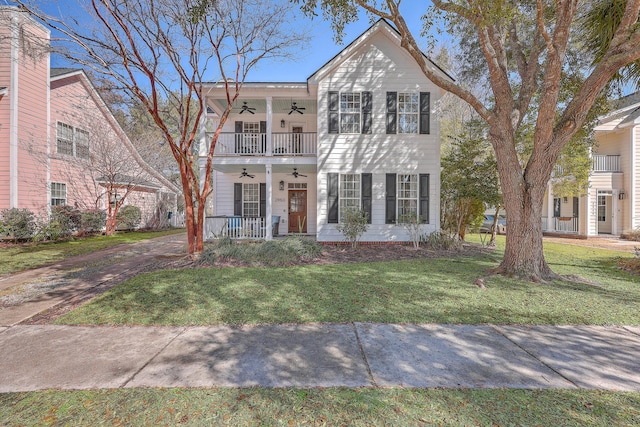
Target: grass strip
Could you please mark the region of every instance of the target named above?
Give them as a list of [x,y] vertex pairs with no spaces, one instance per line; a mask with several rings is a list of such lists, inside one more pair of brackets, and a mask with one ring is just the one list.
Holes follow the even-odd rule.
[[587,283],[562,280],[547,284],[536,284],[498,276],[487,278],[485,282],[487,289],[482,290],[472,284],[474,279],[496,265],[501,255],[499,249],[495,254],[448,258],[354,264],[314,265],[280,268],[200,268],[164,271],[140,275],[120,285],[82,307],[58,319],[58,324],[167,325],[263,324],[322,322],[438,323],[457,324],[545,324],[640,325],[640,289],[638,277],[621,270],[615,265],[620,256],[630,256],[621,252],[556,244],[551,244],[546,249],[548,261],[556,272],[584,277]]
[[304,426],[347,425],[352,426],[421,425],[442,425],[453,426],[488,425],[497,426],[520,425],[561,426],[627,426],[640,424],[640,393],[584,390],[458,389],[356,389],[340,388],[318,389],[283,389],[245,388],[241,389],[128,389],[85,391],[54,391],[0,394],[0,424],[8,426],[36,425],[43,426],[83,425],[102,426],[122,425],[133,426],[164,425]]
[[183,229],[173,229],[160,231],[142,231],[118,233],[113,236],[95,236],[68,241],[56,242],[45,242],[11,245],[0,249],[0,275],[9,274],[54,263],[73,256],[85,254],[123,244],[130,244],[140,241],[172,234],[185,233]]

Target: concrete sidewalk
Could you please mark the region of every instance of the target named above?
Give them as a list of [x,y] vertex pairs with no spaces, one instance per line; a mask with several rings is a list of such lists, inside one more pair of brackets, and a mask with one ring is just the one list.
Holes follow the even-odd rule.
[[640,391],[640,327],[409,325],[357,323],[227,327],[129,327],[17,326],[0,328],[0,393],[49,389],[81,389],[135,387],[238,387],[242,386],[287,387],[379,386],[384,387],[447,387],[580,388]]

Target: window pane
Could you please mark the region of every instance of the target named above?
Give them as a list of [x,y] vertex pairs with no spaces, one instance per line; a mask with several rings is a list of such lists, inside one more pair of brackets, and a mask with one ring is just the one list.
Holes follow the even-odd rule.
[[398,133],[406,134],[411,133],[416,134],[418,133],[419,113],[419,97],[418,93],[398,93]]
[[66,184],[62,183],[51,183],[51,206],[66,205]]
[[75,138],[76,148],[76,157],[87,159],[89,158],[89,133],[81,129],[76,128]]
[[260,215],[259,207],[260,201],[259,188],[259,184],[243,184],[243,217],[259,217]]
[[339,215],[341,221],[342,217],[342,213],[348,208],[360,209],[361,205],[360,199],[361,183],[361,178],[360,174],[340,174],[339,199]]
[[340,133],[360,133],[360,116],[361,110],[360,93],[346,92],[348,93],[341,93],[340,98]]
[[63,123],[57,122],[57,153],[67,155],[73,155],[73,127]]
[[418,210],[418,175],[414,174],[399,174],[397,177],[398,186],[397,191],[398,196],[397,198],[398,222],[405,222],[410,218],[417,218]]

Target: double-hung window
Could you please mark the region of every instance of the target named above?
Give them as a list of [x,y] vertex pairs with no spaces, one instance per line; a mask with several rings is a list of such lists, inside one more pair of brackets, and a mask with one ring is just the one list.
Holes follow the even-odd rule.
[[339,209],[340,213],[339,216],[342,220],[343,213],[348,209],[361,209],[361,178],[360,174],[340,174],[339,193]]
[[90,154],[89,143],[89,132],[80,128],[75,128],[72,126],[61,122],[57,122],[56,137],[57,149],[57,153],[70,156],[74,156],[79,158],[88,159]]
[[67,197],[66,192],[66,184],[62,183],[51,183],[51,206],[66,205],[66,201]]
[[419,126],[419,93],[402,93],[398,93],[398,134],[417,134]]
[[242,215],[245,217],[260,217],[260,184],[256,183],[244,183],[242,190]]
[[398,183],[397,192],[397,214],[398,222],[404,223],[409,221],[413,218],[417,219],[418,213],[418,176],[415,174],[399,174],[397,179]]
[[353,134],[360,133],[361,115],[361,94],[358,92],[345,92],[340,94],[340,133],[344,133]]

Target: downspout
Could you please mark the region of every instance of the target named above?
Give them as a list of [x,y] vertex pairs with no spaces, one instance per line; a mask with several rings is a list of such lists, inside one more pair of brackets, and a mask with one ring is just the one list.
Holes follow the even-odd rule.
[[9,182],[9,208],[18,208],[18,78],[19,42],[18,38],[19,34],[18,18],[14,15],[11,19],[11,49],[10,56],[11,60],[10,71],[10,82],[9,105],[10,114],[9,123]]

